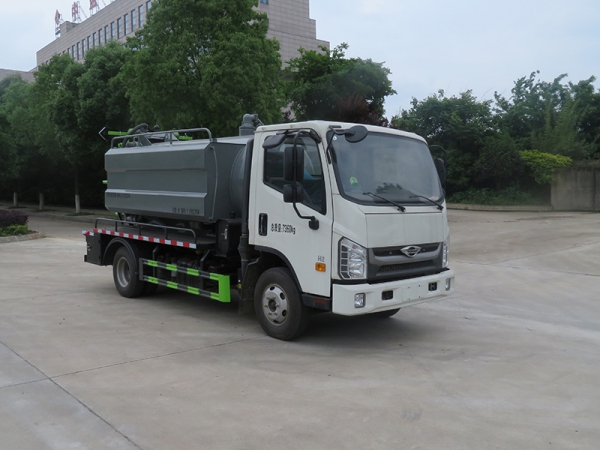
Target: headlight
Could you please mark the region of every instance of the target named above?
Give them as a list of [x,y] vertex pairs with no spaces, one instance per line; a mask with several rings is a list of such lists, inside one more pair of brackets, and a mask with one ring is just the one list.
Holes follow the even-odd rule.
[[442,267],[446,269],[449,265],[449,251],[450,237],[449,237],[443,242],[443,246]]
[[367,250],[363,247],[346,238],[340,239],[339,250],[339,269],[341,278],[346,279],[365,279],[367,271]]

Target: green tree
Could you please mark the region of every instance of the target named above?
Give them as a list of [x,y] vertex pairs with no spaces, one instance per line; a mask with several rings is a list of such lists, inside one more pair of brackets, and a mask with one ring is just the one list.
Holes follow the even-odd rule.
[[528,77],[523,77],[514,82],[514,86],[511,91],[511,97],[507,99],[495,92],[496,106],[495,110],[500,120],[500,126],[510,134],[517,142],[521,148],[531,148],[531,139],[534,133],[544,128],[549,117],[554,120],[554,115],[561,107],[568,96],[567,89],[561,83],[567,74],[560,75],[551,83],[541,81],[536,79],[539,71],[531,73]]
[[322,46],[320,51],[299,49],[301,56],[291,60],[285,70],[286,86],[286,97],[297,119],[302,120],[318,119],[377,124],[382,125],[387,123],[384,117],[384,102],[386,97],[396,93],[389,79],[390,70],[381,63],[376,63],[369,59],[365,60],[358,58],[346,58],[344,53],[349,47],[344,43],[330,50]]
[[278,41],[266,37],[268,29],[267,15],[253,10],[258,0],[162,0],[155,3],[149,12],[146,25],[127,44],[133,51],[132,59],[125,65],[124,71],[134,117],[138,121],[159,123],[163,128],[205,126],[218,136],[235,134],[244,113],[258,113],[264,123],[280,122],[282,99],[281,61]]
[[586,159],[593,151],[592,145],[584,140],[579,128],[580,114],[578,102],[568,99],[559,111],[553,111],[548,107],[546,113],[546,119],[543,128],[533,132],[530,142],[533,148],[538,148],[546,153],[558,155],[565,155],[577,160]]
[[12,190],[13,192],[17,192],[17,181],[19,177],[19,168],[18,151],[13,137],[10,132],[10,126],[6,118],[0,112],[0,161],[3,161],[0,165],[0,190]]
[[491,101],[478,101],[470,91],[463,92],[458,96],[446,97],[444,91],[440,90],[437,94],[420,101],[413,97],[411,109],[402,111],[400,115],[393,117],[391,123],[393,127],[408,131],[414,132],[426,138],[430,144],[440,145],[446,149],[448,158],[448,190],[452,193],[468,189],[473,186],[478,178],[475,165],[488,138],[496,136],[497,132],[493,115],[491,109]]
[[104,155],[108,148],[108,144],[98,136],[98,132],[104,127],[110,130],[128,130],[132,124],[126,86],[121,71],[123,66],[131,55],[130,51],[117,42],[111,41],[105,46],[94,49],[87,52],[84,64],[84,72],[80,74],[77,80],[77,101],[76,120],[77,138],[83,145],[78,147],[79,155],[79,167],[84,175],[81,179],[82,196],[89,202],[96,204],[103,204],[103,192],[102,181],[105,177],[104,164]]
[[596,159],[600,159],[600,92],[597,92],[593,84],[597,80],[593,76],[588,79],[580,81],[576,84],[569,83],[570,88],[576,105],[576,111],[578,119],[578,124],[579,132],[584,142],[590,145],[588,149],[591,157]]
[[12,188],[16,203],[23,179],[32,172],[32,162],[38,154],[32,134],[34,124],[30,113],[31,97],[31,84],[23,80],[17,75],[5,79],[0,82],[0,158],[2,162],[0,170],[0,183],[6,188]]
[[84,64],[76,63],[66,55],[54,56],[49,63],[39,68],[34,86],[35,116],[41,125],[36,132],[37,142],[41,149],[41,153],[69,166],[71,179],[74,185],[76,212],[80,207],[80,189],[86,201],[98,204],[102,201],[102,188],[101,181],[104,177],[103,156],[108,146],[97,134],[104,127],[119,130],[128,129],[131,124],[126,88],[120,71],[131,53],[120,44],[112,42],[104,46],[87,52]]
[[[57,145],[63,157],[68,163],[73,174],[73,183],[75,194],[75,206],[76,212],[80,212],[79,180],[85,154],[87,150],[85,141],[81,139],[81,131],[78,125],[78,115],[80,110],[78,80],[85,71],[85,67],[71,59],[68,55],[54,55],[48,64],[40,66],[36,78],[36,95],[42,102],[38,111],[42,118],[52,124],[49,130],[43,130],[50,133],[54,132],[53,140],[49,139],[45,143],[51,145]],[[44,138],[51,138],[51,135]]]
[[545,82],[537,79],[538,71],[516,81],[509,100],[495,92],[497,114],[499,126],[511,135],[521,149],[537,148],[546,153],[567,155],[576,159],[586,159],[597,150],[598,136],[600,129],[600,120],[596,117],[600,104],[600,98],[594,95],[593,78],[581,81],[577,85],[562,82],[568,74],[561,74],[551,82]]
[[513,181],[517,180],[523,169],[523,165],[517,145],[509,135],[504,133],[501,133],[494,136],[488,137],[485,141],[474,167],[476,174],[476,181],[483,182],[490,179],[493,183],[493,187],[498,190],[508,187]]
[[132,53],[122,45],[114,41],[110,41],[107,45],[90,50],[86,55],[84,66],[85,70],[80,76],[77,82],[79,103],[78,108],[77,123],[86,138],[90,138],[90,142],[100,142],[102,147],[106,146],[98,138],[98,132],[104,125],[112,130],[127,130],[132,124],[126,85],[121,71]]
[[13,83],[20,79],[20,77],[8,77],[0,82],[0,177],[0,187],[7,189],[16,189],[15,182],[18,178],[19,172],[19,165],[18,151],[8,118],[8,114],[5,97],[7,88]]

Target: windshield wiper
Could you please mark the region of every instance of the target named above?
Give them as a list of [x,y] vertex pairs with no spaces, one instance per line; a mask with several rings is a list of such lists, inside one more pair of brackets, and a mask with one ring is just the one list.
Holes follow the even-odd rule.
[[406,208],[404,206],[393,201],[385,198],[383,197],[370,192],[366,192],[362,194],[365,195],[369,195],[380,199],[397,207],[401,212],[405,212]]
[[418,195],[414,195],[409,197],[410,198],[420,198],[424,199],[428,201],[437,207],[440,211],[444,208],[442,204],[432,200],[430,198],[423,196]]

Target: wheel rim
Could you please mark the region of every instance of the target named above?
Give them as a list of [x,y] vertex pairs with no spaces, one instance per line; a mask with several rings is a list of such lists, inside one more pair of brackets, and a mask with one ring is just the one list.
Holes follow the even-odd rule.
[[287,320],[288,314],[288,303],[286,294],[280,286],[276,285],[268,285],[263,294],[262,299],[263,313],[270,323],[278,326],[283,324]]
[[121,287],[126,287],[130,284],[130,268],[126,258],[120,258],[117,264],[116,270],[117,274],[117,280]]

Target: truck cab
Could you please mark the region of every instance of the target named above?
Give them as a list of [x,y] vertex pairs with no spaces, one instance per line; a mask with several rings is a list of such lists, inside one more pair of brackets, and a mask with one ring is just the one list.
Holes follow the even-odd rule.
[[[261,127],[256,131],[252,164],[254,175],[250,180],[249,221],[250,244],[260,251],[274,254],[283,261],[305,299],[304,303],[344,315],[376,314],[380,316],[391,315],[403,307],[452,293],[454,274],[448,267],[449,234],[443,191],[433,159],[424,139],[412,133],[372,126],[357,127],[362,136],[348,135],[354,124],[314,121],[310,122]],[[286,302],[264,300],[263,311],[272,326],[286,320]],[[292,158],[294,147],[297,153],[297,164],[286,168],[286,156]],[[287,198],[286,190],[301,194],[299,199]],[[296,179],[289,179],[290,171]]]

